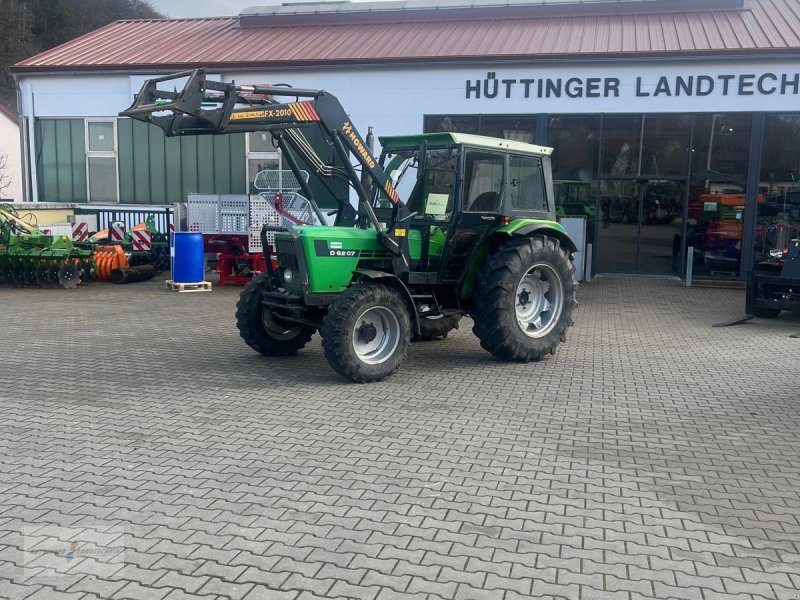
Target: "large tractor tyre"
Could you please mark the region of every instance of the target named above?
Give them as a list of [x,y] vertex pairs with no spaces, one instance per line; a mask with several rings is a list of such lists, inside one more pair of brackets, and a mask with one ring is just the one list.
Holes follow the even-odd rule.
[[390,287],[375,282],[367,282],[352,286],[339,295],[331,305],[324,319],[321,331],[323,350],[330,365],[339,375],[358,383],[373,382],[383,380],[397,370],[406,356],[411,336],[410,318],[406,304],[398,291]]
[[572,324],[572,314],[577,305],[576,296],[577,283],[574,277],[575,269],[568,252],[556,239],[538,235],[527,238],[513,239],[490,254],[478,272],[471,300],[472,304],[473,330],[483,348],[501,360],[521,362],[537,361],[555,352],[558,345],[566,339],[566,331]]
[[438,316],[424,317],[420,317],[420,334],[414,333],[411,340],[412,342],[425,341],[431,341],[435,339],[446,339],[450,331],[454,329],[458,329],[460,319],[460,315],[454,315],[448,316],[436,315]]
[[264,292],[269,291],[268,274],[265,273],[254,278],[246,285],[241,294],[237,304],[236,319],[240,335],[249,346],[266,356],[288,356],[294,354],[308,343],[315,332],[313,328],[298,324],[291,324],[275,319],[270,311],[262,302]]

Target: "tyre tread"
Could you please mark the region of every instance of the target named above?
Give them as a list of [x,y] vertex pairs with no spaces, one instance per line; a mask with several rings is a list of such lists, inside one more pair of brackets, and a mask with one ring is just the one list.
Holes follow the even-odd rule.
[[[572,315],[577,303],[575,296],[577,284],[574,277],[575,267],[567,252],[556,239],[540,235],[511,239],[493,251],[478,272],[472,294],[473,333],[479,338],[481,347],[501,360],[520,362],[537,361],[554,353],[558,345],[566,340],[566,331],[573,324]],[[508,315],[508,295],[516,292],[516,280],[525,266],[527,256],[551,255],[565,268],[564,303],[560,320],[552,332],[540,340],[543,344],[523,343],[518,335],[515,315]]]
[[371,282],[352,285],[339,295],[331,305],[323,321],[323,326],[321,330],[323,351],[331,367],[342,376],[357,383],[364,383],[381,381],[394,373],[406,358],[411,335],[410,323],[406,326],[404,339],[401,339],[399,361],[396,356],[391,365],[381,370],[365,371],[360,362],[349,354],[348,349],[350,332],[347,319],[362,306],[374,303],[385,305],[390,303],[403,312],[408,320],[405,301],[397,291],[387,286]]
[[244,288],[237,303],[236,322],[240,335],[247,345],[263,355],[276,357],[294,355],[310,341],[314,334],[314,330],[306,327],[296,338],[289,340],[277,340],[269,336],[264,330],[260,315],[262,295],[267,288],[268,274],[264,273],[253,278]]

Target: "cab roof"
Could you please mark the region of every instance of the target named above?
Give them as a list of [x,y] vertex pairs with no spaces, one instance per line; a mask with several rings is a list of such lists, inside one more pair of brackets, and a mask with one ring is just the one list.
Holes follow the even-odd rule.
[[554,152],[552,148],[506,139],[470,134],[446,132],[397,136],[379,136],[380,145],[384,148],[415,148],[424,140],[431,146],[441,146],[461,144],[495,150],[511,151],[548,156]]

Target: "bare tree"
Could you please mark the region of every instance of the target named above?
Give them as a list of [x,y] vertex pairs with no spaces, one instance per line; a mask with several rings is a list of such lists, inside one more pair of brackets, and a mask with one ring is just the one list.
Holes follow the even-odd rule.
[[8,155],[5,153],[0,153],[0,198],[4,197],[5,190],[11,186],[13,174],[8,171]]

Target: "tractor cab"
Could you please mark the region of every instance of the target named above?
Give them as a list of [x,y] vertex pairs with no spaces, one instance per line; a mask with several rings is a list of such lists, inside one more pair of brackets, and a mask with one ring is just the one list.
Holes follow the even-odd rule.
[[[395,227],[407,230],[410,260],[409,283],[460,284],[484,247],[483,241],[501,228],[518,219],[555,221],[550,160],[552,149],[525,143],[474,135],[451,133],[430,134],[379,138],[382,147],[381,164],[410,213],[403,223],[391,223]],[[374,199],[377,216],[391,222],[390,199],[382,192]]]

